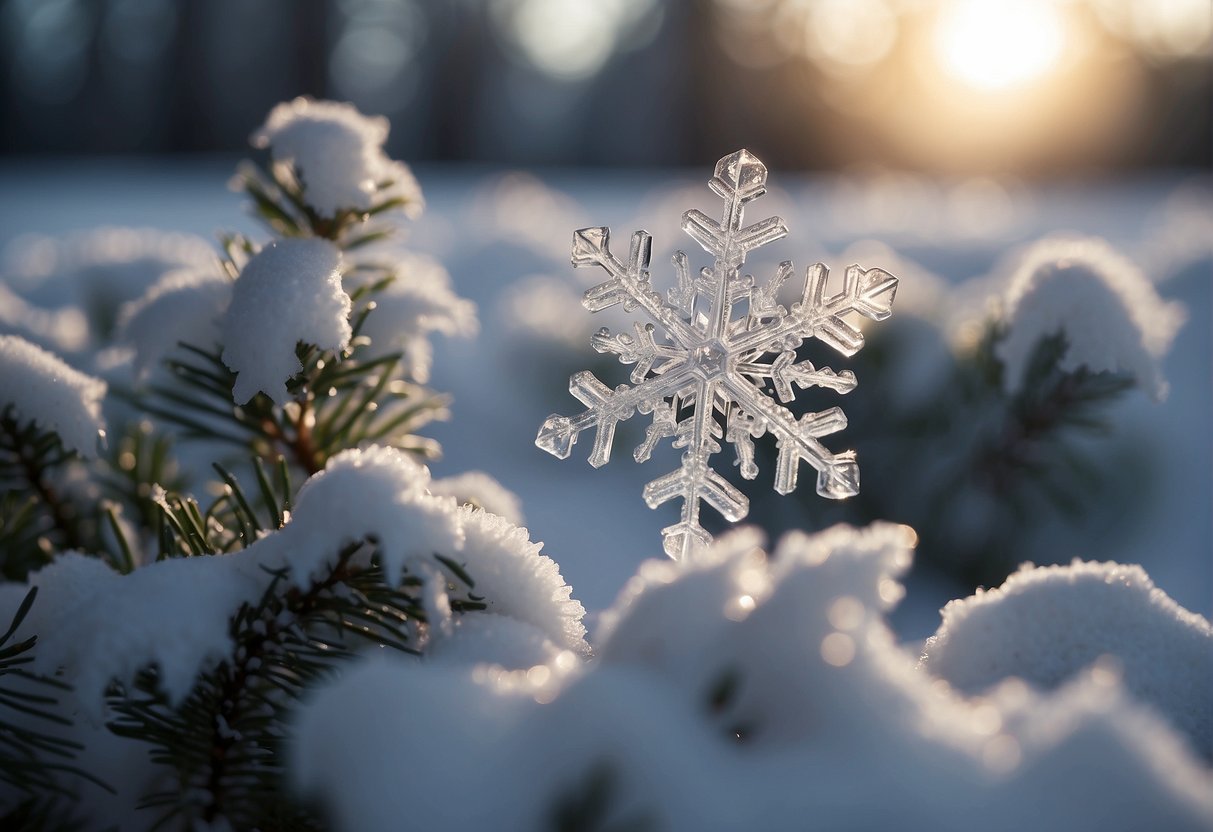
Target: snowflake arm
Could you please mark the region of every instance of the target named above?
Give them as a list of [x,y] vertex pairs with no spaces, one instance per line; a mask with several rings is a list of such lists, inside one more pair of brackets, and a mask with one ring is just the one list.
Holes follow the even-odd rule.
[[796,388],[819,386],[845,395],[857,385],[854,374],[797,360],[796,351],[806,339],[816,338],[848,357],[863,347],[863,333],[846,318],[856,315],[879,321],[889,316],[898,280],[883,270],[849,266],[840,292],[828,294],[829,272],[820,262],[808,268],[800,301],[786,308],[778,302],[779,291],[795,271],[786,260],[763,286],[740,271],[750,251],[786,236],[787,227],[779,216],[744,225],[744,205],[766,193],[766,167],[744,149],[720,160],[708,187],[725,202],[719,222],[696,209],[684,213],[682,228],[714,258],[712,265],[693,274],[687,256],[679,251],[673,259],[676,282],[663,299],[650,282],[651,237],[641,230],[633,234],[626,263],[610,252],[608,228],[586,228],[573,234],[572,265],[602,267],[608,279],[586,291],[582,304],[592,312],[618,305],[649,319],[633,323],[632,333],[613,334],[605,327],[591,338],[593,348],[632,366],[631,383],[611,389],[587,371],[573,375],[569,389],[587,408],[577,416],[550,415],[538,433],[536,445],[564,459],[582,430],[597,429],[589,461],[597,468],[609,460],[616,425],[639,412],[652,416],[644,439],[633,455],[639,463],[648,460],[657,444],[667,437],[682,452],[680,467],[648,483],[643,496],[652,509],[672,499],[682,499],[680,521],[663,530],[667,554],[686,559],[712,540],[699,521],[705,503],[733,522],[748,514],[748,498],[713,469],[710,458],[722,450],[722,440],[734,446],[743,478],[757,477],[754,440],[770,433],[778,445],[774,488],[783,495],[795,489],[800,462],[806,462],[818,472],[817,492],[837,500],[858,493],[859,475],[854,451],[832,453],[819,440],[846,427],[846,417],[838,407],[796,418],[783,404],[793,401]]

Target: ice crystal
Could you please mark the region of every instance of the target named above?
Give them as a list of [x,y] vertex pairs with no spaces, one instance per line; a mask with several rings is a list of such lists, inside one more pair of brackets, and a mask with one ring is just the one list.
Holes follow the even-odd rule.
[[541,427],[535,444],[558,457],[567,458],[581,431],[593,427],[597,430],[589,461],[597,468],[609,461],[616,425],[638,412],[652,416],[644,439],[633,455],[639,463],[648,459],[658,441],[671,436],[675,448],[684,449],[680,468],[647,484],[643,496],[652,509],[676,497],[684,500],[679,522],[663,530],[665,551],[673,558],[684,559],[713,539],[700,523],[700,502],[705,502],[733,523],[748,514],[748,499],[710,465],[710,458],[721,450],[721,438],[734,446],[742,477],[752,479],[758,475],[753,440],[769,433],[776,438],[778,454],[774,488],[783,495],[795,490],[800,460],[817,470],[817,493],[838,500],[858,493],[859,473],[854,450],[832,453],[819,440],[846,427],[845,413],[836,407],[797,418],[783,404],[793,401],[796,387],[818,386],[847,394],[857,383],[851,370],[835,371],[798,358],[796,351],[806,339],[816,338],[848,357],[864,346],[863,333],[845,318],[853,313],[878,321],[889,317],[898,279],[881,269],[846,268],[841,292],[828,292],[828,268],[819,262],[807,268],[801,299],[787,308],[779,303],[780,288],[795,272],[790,261],[783,262],[763,286],[741,271],[748,252],[786,236],[788,229],[779,216],[743,225],[743,206],[766,193],[767,169],[757,158],[743,149],[720,160],[708,187],[725,202],[720,222],[695,209],[683,214],[682,228],[716,259],[712,266],[692,275],[685,252],[673,255],[677,283],[663,298],[650,283],[651,236],[643,231],[634,232],[626,262],[610,251],[608,227],[584,228],[573,233],[573,267],[599,266],[610,278],[586,291],[582,303],[592,313],[620,304],[649,320],[635,322],[632,333],[613,334],[604,328],[591,338],[594,349],[633,366],[631,382],[612,389],[586,370],[570,377],[570,392],[588,408],[575,416],[551,415]]

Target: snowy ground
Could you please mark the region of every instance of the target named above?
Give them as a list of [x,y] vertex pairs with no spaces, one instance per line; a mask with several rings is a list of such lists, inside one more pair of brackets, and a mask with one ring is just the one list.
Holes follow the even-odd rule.
[[[433,466],[436,477],[484,469],[522,497],[527,524],[590,611],[607,607],[640,561],[661,555],[660,529],[674,520],[674,508],[649,512],[640,497],[643,484],[668,468],[658,459],[639,467],[621,452],[610,465],[594,471],[578,451],[568,461],[558,461],[533,446],[536,430],[547,414],[574,410],[564,384],[569,373],[601,362],[581,337],[604,323],[577,309],[567,318],[556,308],[550,329],[568,323],[570,341],[539,344],[505,312],[517,308],[520,281],[544,275],[580,293],[584,277],[567,266],[572,229],[608,224],[620,238],[641,227],[655,234],[654,277],[660,284],[669,279],[668,254],[691,243],[676,227],[683,209],[712,207],[701,173],[602,173],[554,170],[537,179],[478,169],[427,166],[417,170],[429,207],[410,235],[412,247],[438,256],[451,271],[457,291],[479,304],[482,330],[478,340],[439,342],[432,386],[454,394],[453,420],[428,431],[445,445],[445,459]],[[802,266],[819,258],[838,267],[848,245],[875,238],[950,283],[984,275],[1012,246],[1065,230],[1103,236],[1133,257],[1158,281],[1163,295],[1186,302],[1190,315],[1164,366],[1172,392],[1162,405],[1135,394],[1122,405],[1116,422],[1139,437],[1169,476],[1140,495],[1139,511],[1078,530],[1043,525],[1023,559],[1043,563],[1080,558],[1143,563],[1156,584],[1182,605],[1208,616],[1213,609],[1213,348],[1210,338],[1213,201],[1180,175],[1106,184],[1001,187],[989,182],[945,183],[902,177],[794,178],[772,170],[772,180],[783,185],[763,206],[786,217],[792,234],[773,248],[773,259],[793,258]],[[240,197],[224,189],[235,162],[213,160],[200,162],[61,162],[0,165],[0,247],[27,233],[55,235],[102,225],[151,227],[211,236],[221,230],[258,231],[242,210]],[[896,623],[906,638],[919,638],[935,630],[940,605],[964,591],[912,582]],[[753,484],[751,499],[777,499],[766,476]],[[617,365],[608,383],[625,381],[626,369]],[[914,292],[904,274],[902,302]]]

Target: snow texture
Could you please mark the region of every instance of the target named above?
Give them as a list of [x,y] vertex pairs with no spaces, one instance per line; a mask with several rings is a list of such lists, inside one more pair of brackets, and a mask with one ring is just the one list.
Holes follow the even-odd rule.
[[344,451],[331,458],[324,470],[312,476],[300,489],[290,521],[281,530],[256,542],[247,551],[269,567],[289,566],[298,585],[306,586],[314,576],[321,575],[343,547],[374,536],[387,581],[398,584],[409,561],[429,558],[435,552],[452,556],[463,546],[463,536],[453,500],[434,497],[426,491],[430,478],[428,469],[394,448],[376,446]]
[[249,260],[233,287],[231,303],[221,321],[222,359],[237,375],[232,397],[237,404],[245,403],[260,391],[280,405],[290,401],[285,382],[302,368],[295,352],[299,341],[327,350],[343,350],[349,345],[351,300],[341,285],[341,252],[325,239],[285,239],[270,244]]
[[396,278],[385,288],[372,296],[375,307],[366,320],[359,334],[369,337],[375,354],[384,354],[397,349],[402,350],[409,375],[420,383],[428,383],[433,356],[428,336],[436,332],[448,337],[473,337],[478,330],[475,304],[455,294],[448,273],[435,259],[421,255],[407,254],[399,257],[395,266]]
[[1024,567],[998,588],[950,603],[942,610],[943,620],[938,632],[926,642],[921,662],[924,669],[968,694],[975,694],[1015,676],[1040,689],[1052,690],[1109,656],[1128,692],[1173,720],[1202,754],[1213,759],[1213,629],[1207,619],[1181,608],[1152,582],[1140,566],[1076,561],[1069,566]]
[[463,547],[456,558],[475,581],[474,594],[485,597],[489,612],[508,616],[536,627],[558,646],[582,654],[589,652],[583,620],[585,611],[581,603],[572,598],[572,588],[564,582],[556,561],[540,553],[542,543],[532,542],[526,530],[497,515],[465,506],[458,509],[458,515],[465,538]]
[[457,475],[434,480],[430,483],[430,492],[435,495],[453,497],[461,504],[467,504],[499,516],[518,526],[526,525],[521,502],[519,498],[490,475],[481,471],[468,471]]
[[[653,239],[644,231],[634,233],[626,264],[609,251],[609,228],[585,228],[574,233],[572,260],[574,267],[599,266],[610,278],[586,291],[582,304],[593,313],[622,303],[625,311],[640,310],[650,322],[635,322],[632,334],[612,334],[605,327],[590,339],[595,351],[617,355],[621,363],[633,365],[631,383],[611,389],[586,370],[570,378],[570,392],[588,408],[574,417],[552,414],[541,427],[535,444],[559,458],[568,458],[580,432],[594,426],[597,432],[589,460],[597,468],[609,462],[616,426],[639,411],[653,417],[644,440],[633,455],[639,463],[648,459],[659,440],[672,437],[674,447],[685,449],[680,468],[649,483],[643,495],[651,509],[675,498],[683,502],[680,522],[663,529],[665,551],[673,558],[686,560],[712,540],[700,523],[700,502],[705,502],[733,523],[746,517],[749,500],[710,466],[710,457],[721,451],[721,438],[734,445],[743,478],[757,477],[753,440],[769,433],[777,440],[775,491],[786,495],[795,489],[802,459],[818,471],[817,494],[839,500],[859,492],[859,471],[854,451],[831,453],[818,439],[846,428],[846,415],[837,407],[797,418],[783,404],[793,401],[796,388],[815,386],[846,394],[857,385],[852,371],[837,372],[797,358],[796,351],[806,339],[817,339],[849,357],[864,345],[863,333],[845,318],[856,315],[879,321],[888,318],[899,281],[881,269],[846,268],[842,292],[827,294],[828,270],[821,262],[807,268],[800,300],[786,308],[777,300],[781,287],[795,273],[790,261],[783,262],[767,283],[760,286],[741,270],[748,252],[787,236],[787,227],[779,216],[743,225],[744,205],[766,194],[767,169],[756,157],[743,150],[720,159],[708,187],[725,202],[720,222],[694,209],[683,214],[682,228],[716,259],[711,267],[692,275],[686,254],[679,252],[673,258],[678,283],[664,298],[652,288],[648,270]],[[744,301],[744,313],[734,317],[734,308]]]
[[558,805],[587,797],[605,782],[606,820],[625,827],[642,819],[652,828],[688,831],[802,827],[808,817],[844,829],[1022,830],[1213,829],[1213,776],[1155,715],[1136,703],[1114,675],[1097,666],[1054,692],[1036,692],[1013,679],[985,696],[967,698],[917,667],[914,657],[894,644],[880,613],[897,598],[913,537],[905,527],[881,525],[859,531],[840,526],[815,536],[789,535],[769,559],[753,531],[732,532],[692,563],[647,562],[606,618],[599,661],[583,665],[568,651],[527,669],[509,670],[496,664],[407,663],[379,655],[313,694],[295,723],[289,763],[298,789],[325,802],[338,829],[389,828],[405,815],[419,828],[552,829]]
[[138,377],[145,378],[154,367],[183,343],[207,349],[220,342],[219,321],[232,299],[233,281],[218,272],[181,271],[168,274],[155,283],[141,298],[123,306],[118,319],[118,339],[135,349],[134,365]]
[[[401,162],[390,160],[381,148],[389,133],[389,122],[385,117],[366,117],[350,104],[300,97],[276,106],[270,113],[265,124],[250,139],[254,146],[269,149],[276,164],[288,166],[302,187],[303,198],[320,216],[331,217],[348,210],[364,212],[374,207],[377,192],[383,201],[398,198],[405,200],[405,211],[414,214],[419,213],[423,204],[420,189],[409,168]],[[385,182],[393,183],[387,192],[379,192],[378,186]]]
[[[148,664],[158,667],[160,684],[172,703],[183,701],[199,673],[231,654],[228,620],[243,603],[258,600],[276,570],[286,567],[296,585],[304,587],[323,574],[343,547],[373,538],[387,578],[398,583],[406,567],[425,582],[426,606],[450,624],[434,634],[434,644],[449,662],[491,657],[496,662],[542,661],[570,651],[587,654],[582,608],[550,559],[519,528],[492,514],[458,507],[453,499],[429,494],[429,471],[394,448],[374,447],[340,453],[302,486],[287,525],[233,554],[168,559],[151,563],[123,576],[94,557],[69,552],[30,577],[40,594],[19,635],[39,635],[36,670],[71,680],[81,709],[96,722],[105,714],[105,691],[111,680],[129,684]],[[462,562],[475,581],[474,593],[488,604],[488,613],[467,613],[481,620],[468,625],[451,619],[449,597],[454,585],[435,555]],[[15,590],[2,599],[15,608],[20,596]]]
[[10,408],[21,424],[32,422],[42,428],[57,433],[64,447],[86,457],[96,456],[98,443],[105,438],[105,423],[100,406],[106,392],[106,382],[73,369],[56,356],[18,336],[0,334],[0,410]]
[[113,680],[129,685],[147,665],[156,665],[159,685],[171,702],[178,703],[186,697],[201,669],[230,655],[232,647],[227,620],[244,602],[257,599],[263,587],[257,573],[244,571],[237,555],[169,559],[151,563],[125,576],[113,571],[98,558],[70,552],[31,576],[30,584],[39,588],[39,596],[21,633],[39,636],[34,669],[47,675],[59,672],[72,683],[78,704],[95,724],[104,717],[105,690]]
[[1007,335],[995,348],[1004,366],[1004,383],[1011,389],[1018,389],[1033,349],[1041,339],[1061,333],[1069,346],[1060,364],[1069,372],[1083,366],[1092,371],[1126,372],[1157,399],[1165,398],[1168,387],[1159,365],[1186,316],[1181,305],[1163,301],[1151,283],[1137,267],[1100,238],[1043,239],[1024,252],[1007,286],[1004,315]]
[[484,613],[473,615],[466,615],[453,619],[451,627],[438,638],[432,637],[427,646],[426,655],[431,661],[447,664],[465,664],[489,663],[512,669],[524,669],[554,661],[563,651],[539,628],[505,615]]

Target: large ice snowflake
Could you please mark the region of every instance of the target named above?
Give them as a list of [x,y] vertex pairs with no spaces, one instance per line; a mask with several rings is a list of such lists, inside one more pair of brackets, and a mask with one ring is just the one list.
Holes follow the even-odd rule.
[[828,294],[828,270],[821,262],[807,268],[801,300],[786,308],[778,303],[779,289],[794,271],[790,261],[783,262],[764,286],[740,271],[748,252],[786,236],[788,229],[779,216],[743,226],[743,206],[766,193],[767,169],[757,158],[743,149],[720,160],[708,187],[725,202],[720,222],[695,209],[683,214],[682,228],[716,260],[694,276],[682,251],[673,257],[677,281],[664,300],[650,282],[651,235],[641,230],[633,234],[626,263],[610,252],[608,227],[587,228],[574,232],[572,262],[575,267],[600,266],[610,278],[586,291],[582,304],[593,313],[622,303],[627,311],[640,310],[649,321],[636,321],[632,333],[611,334],[605,327],[592,337],[593,348],[633,366],[631,381],[612,390],[587,370],[570,377],[570,392],[588,408],[577,416],[550,415],[540,430],[535,444],[560,458],[567,458],[581,431],[597,428],[589,463],[598,468],[609,461],[616,425],[638,411],[653,417],[634,459],[645,462],[660,439],[673,437],[673,447],[685,449],[680,468],[647,484],[643,496],[652,509],[675,497],[684,500],[679,522],[663,530],[665,551],[673,558],[684,558],[713,539],[700,524],[700,502],[705,502],[734,523],[748,514],[748,499],[709,465],[722,439],[734,445],[742,477],[752,479],[757,476],[753,440],[769,433],[776,437],[778,452],[774,489],[784,495],[795,489],[801,459],[818,471],[817,493],[838,500],[858,493],[859,473],[854,451],[830,452],[819,440],[846,427],[846,415],[837,407],[797,418],[767,393],[768,385],[782,403],[794,400],[794,387],[820,386],[845,394],[856,386],[855,374],[797,360],[796,350],[807,338],[816,338],[849,357],[864,345],[863,333],[844,317],[853,313],[878,321],[889,317],[898,279],[882,270],[848,266],[840,293]]

